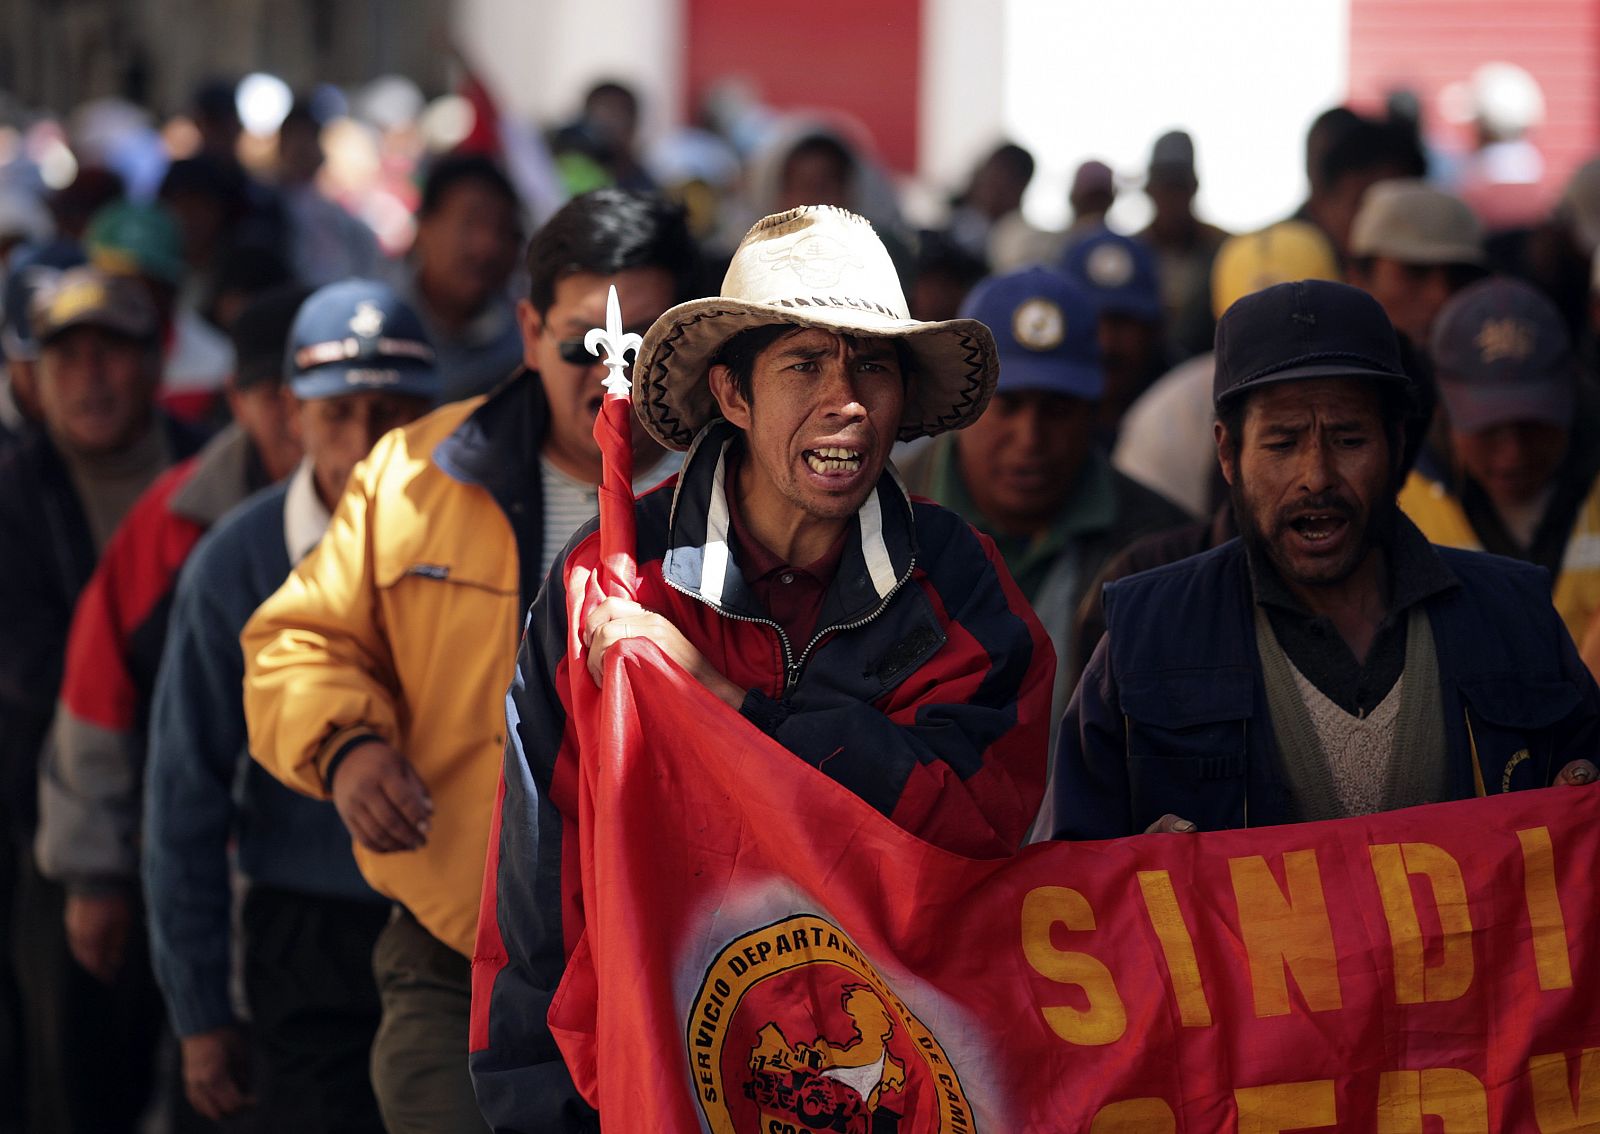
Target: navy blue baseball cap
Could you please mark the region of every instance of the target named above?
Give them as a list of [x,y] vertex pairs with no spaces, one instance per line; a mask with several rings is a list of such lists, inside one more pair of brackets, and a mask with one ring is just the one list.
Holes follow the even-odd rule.
[[336,397],[364,391],[378,391],[434,399],[441,392],[434,348],[418,315],[389,285],[372,280],[352,279],[326,285],[310,295],[298,309],[289,335],[284,369],[294,396],[309,400]]
[[997,391],[1047,391],[1097,401],[1104,393],[1105,379],[1098,341],[1096,304],[1083,289],[1059,271],[1044,267],[1032,267],[982,280],[968,295],[959,314],[987,324],[995,337],[999,367]]
[[1068,245],[1063,257],[1062,270],[1093,297],[1100,313],[1124,315],[1147,322],[1155,322],[1161,318],[1161,304],[1156,261],[1151,251],[1139,242],[1103,227]]
[[1530,420],[1569,429],[1576,413],[1578,366],[1563,319],[1551,302],[1533,286],[1511,277],[1491,276],[1458,292],[1440,310],[1433,326],[1432,351],[1439,393],[1453,427],[1467,433],[1513,422]]
[[1287,381],[1320,378],[1362,378],[1395,385],[1414,403],[1418,394],[1402,363],[1397,334],[1380,304],[1364,290],[1328,280],[1310,279],[1275,285],[1238,298],[1221,316],[1216,328],[1213,400],[1216,407],[1259,387]]
[[84,265],[87,257],[76,243],[60,240],[15,253],[5,283],[3,301],[4,322],[0,326],[0,351],[9,359],[28,361],[38,359],[39,345],[33,326],[32,314],[36,299],[55,286],[63,272]]

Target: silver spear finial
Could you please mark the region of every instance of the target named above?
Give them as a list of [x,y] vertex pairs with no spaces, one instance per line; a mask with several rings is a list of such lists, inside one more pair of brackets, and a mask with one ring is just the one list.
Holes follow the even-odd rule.
[[610,285],[607,303],[607,324],[605,328],[596,327],[587,332],[583,343],[589,352],[599,357],[603,348],[605,352],[603,361],[609,373],[601,382],[608,393],[628,397],[631,392],[631,383],[624,373],[627,362],[626,354],[630,349],[637,351],[643,341],[640,334],[623,331],[619,301],[615,286]]

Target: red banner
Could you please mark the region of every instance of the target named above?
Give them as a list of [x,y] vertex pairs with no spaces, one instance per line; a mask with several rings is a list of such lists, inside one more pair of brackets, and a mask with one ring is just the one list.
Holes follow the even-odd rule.
[[1002,1131],[1177,1132],[1324,1130],[1396,1132],[1600,1131],[1600,1009],[1594,871],[1600,839],[1600,790],[1567,788],[1422,808],[1336,823],[1031,847],[1007,861],[968,861],[918,841],[732,713],[643,642],[628,641],[608,655],[605,688],[578,721],[583,747],[580,813],[586,930],[551,1010],[551,1021],[580,1087],[612,1128],[761,1134]]

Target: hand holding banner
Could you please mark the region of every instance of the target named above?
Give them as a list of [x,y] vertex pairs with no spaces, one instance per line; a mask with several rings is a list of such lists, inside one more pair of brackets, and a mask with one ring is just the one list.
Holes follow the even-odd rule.
[[999,863],[962,859],[921,842],[776,745],[641,643],[626,642],[608,662],[602,705],[582,727],[583,867],[589,939],[573,958],[550,1016],[570,1065],[595,1069],[585,1088],[607,1122],[683,1131],[1180,1131],[1580,1131],[1600,1123],[1600,1005],[1594,976],[1600,941],[1592,868],[1600,852],[1600,792],[1565,787],[1306,826],[1036,846]]

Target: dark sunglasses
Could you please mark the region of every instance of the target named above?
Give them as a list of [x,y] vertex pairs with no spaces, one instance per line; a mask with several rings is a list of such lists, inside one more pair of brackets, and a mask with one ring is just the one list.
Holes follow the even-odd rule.
[[[559,355],[563,361],[570,365],[580,367],[590,367],[599,364],[603,359],[589,351],[582,338],[558,340],[556,344]],[[636,349],[630,347],[624,354],[626,362],[631,366],[637,353]]]

